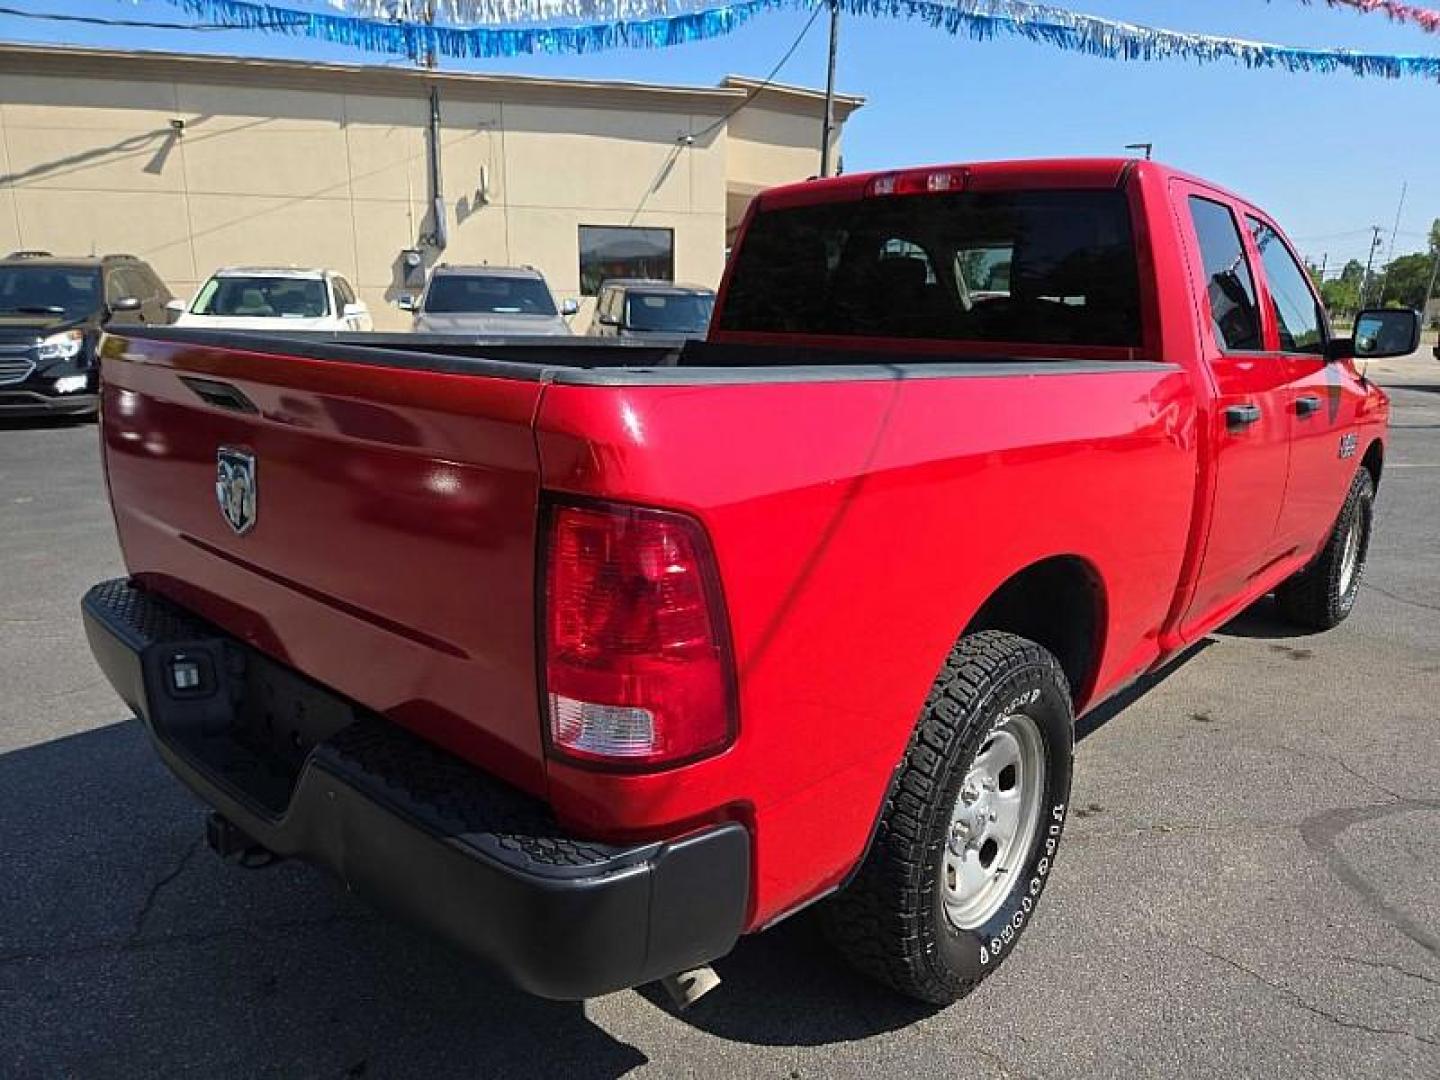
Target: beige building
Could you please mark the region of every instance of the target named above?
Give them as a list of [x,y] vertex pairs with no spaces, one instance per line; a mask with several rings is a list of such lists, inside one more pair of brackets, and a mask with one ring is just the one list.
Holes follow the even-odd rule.
[[[177,295],[188,297],[218,266],[291,264],[330,267],[347,275],[373,311],[377,328],[405,328],[409,318],[393,304],[436,262],[534,265],[546,274],[558,298],[576,297],[597,278],[639,269],[670,271],[676,280],[714,285],[721,273],[728,240],[753,193],[770,185],[807,178],[818,171],[823,95],[731,77],[716,89],[433,72],[416,69],[0,45],[0,250],[40,249],[62,254],[129,252],[149,261]],[[432,90],[439,114],[438,166],[444,226],[437,231],[432,186]],[[863,100],[841,95],[835,113],[842,124]],[[589,321],[585,302],[576,327]]]

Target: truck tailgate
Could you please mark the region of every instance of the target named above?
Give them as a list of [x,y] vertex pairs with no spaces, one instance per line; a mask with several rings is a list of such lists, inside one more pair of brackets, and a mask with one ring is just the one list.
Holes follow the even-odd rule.
[[[102,360],[103,444],[112,504],[127,569],[141,585],[168,596],[264,652],[528,790],[544,791],[534,653],[534,567],[539,471],[532,424],[542,386],[539,380],[293,356],[146,338],[107,338]],[[253,459],[253,524],[238,532],[221,508],[216,475],[222,450],[233,468]]]

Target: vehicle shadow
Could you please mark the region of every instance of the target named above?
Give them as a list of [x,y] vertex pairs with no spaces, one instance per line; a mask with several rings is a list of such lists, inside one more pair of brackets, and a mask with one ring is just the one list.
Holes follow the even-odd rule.
[[816,1046],[853,1041],[903,1028],[938,1011],[936,1007],[909,1000],[859,975],[845,964],[824,939],[816,913],[810,909],[757,936],[743,938],[732,953],[712,965],[722,981],[721,986],[684,1012],[676,1012],[664,991],[654,983],[635,991],[657,1007],[673,1013],[688,1026],[731,1041],[768,1046]]
[[589,1019],[594,1010],[653,1012],[658,1024],[680,1023],[724,1039],[760,1045],[820,1045],[854,1040],[904,1027],[934,1011],[888,993],[853,972],[828,948],[809,912],[742,943],[715,966],[724,983],[685,1013],[677,1013],[658,986],[646,987],[592,1004],[550,1002],[522,993],[438,941],[378,913],[312,866],[289,862],[256,872],[221,863],[200,843],[204,810],[159,763],[139,722],[129,721],[0,754],[0,862],[6,869],[0,895],[0,993],[8,1035],[0,1044],[0,1075],[151,1076],[186,1070],[205,1076],[577,1076],[618,1078],[649,1058]]
[[1082,715],[1076,720],[1075,731],[1077,744],[1091,736],[1209,647],[1215,644],[1213,638],[1207,636],[1184,649],[1159,669],[1148,673]]
[[200,844],[203,810],[159,764],[139,723],[132,721],[0,754],[0,866],[0,990],[6,1035],[0,1042],[0,1075],[210,1076],[507,1077],[573,1075],[615,1078],[648,1061],[644,1054],[589,1021],[584,1004],[547,1002],[512,989],[440,943],[372,911],[319,871],[289,862],[265,871],[246,871],[218,861]]
[[1308,630],[1285,619],[1280,613],[1273,596],[1265,596],[1213,632],[1220,636],[1264,640],[1275,640],[1313,636],[1320,631]]
[[96,418],[92,415],[48,415],[25,417],[6,417],[0,414],[0,432],[45,429],[55,429],[93,425]]

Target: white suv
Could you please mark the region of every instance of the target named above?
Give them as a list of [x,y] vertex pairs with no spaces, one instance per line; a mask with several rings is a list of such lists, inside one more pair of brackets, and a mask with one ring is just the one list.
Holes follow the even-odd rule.
[[176,314],[174,326],[226,329],[333,331],[370,331],[373,326],[367,306],[359,301],[352,286],[343,276],[324,268],[235,267],[219,269],[204,283],[188,306],[182,301],[172,301],[167,307]]

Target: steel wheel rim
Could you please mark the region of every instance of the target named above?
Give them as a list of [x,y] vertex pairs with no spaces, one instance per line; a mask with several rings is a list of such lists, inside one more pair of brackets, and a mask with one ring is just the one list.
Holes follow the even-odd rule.
[[1342,597],[1348,593],[1354,580],[1358,564],[1361,532],[1360,516],[1357,512],[1347,531],[1342,552],[1339,588]]
[[1046,762],[1045,744],[1035,721],[1025,714],[1011,714],[987,737],[966,775],[950,817],[941,865],[942,902],[948,919],[959,930],[972,930],[986,923],[1001,906],[1018,876],[1039,826]]

